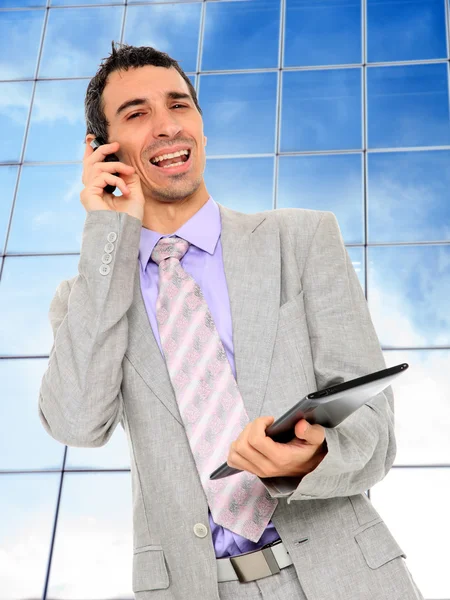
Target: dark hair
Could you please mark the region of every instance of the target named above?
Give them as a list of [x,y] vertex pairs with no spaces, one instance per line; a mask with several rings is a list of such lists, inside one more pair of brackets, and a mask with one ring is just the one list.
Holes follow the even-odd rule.
[[114,71],[123,70],[149,65],[167,68],[175,68],[186,82],[195,105],[200,114],[202,114],[195,89],[190,80],[176,60],[172,59],[168,54],[147,46],[137,47],[120,43],[117,50],[113,40],[112,45],[112,51],[109,57],[103,59],[98,71],[88,84],[85,100],[86,135],[91,134],[102,137],[108,142],[107,126],[109,125],[104,113],[104,102],[102,96],[106,83],[108,75]]

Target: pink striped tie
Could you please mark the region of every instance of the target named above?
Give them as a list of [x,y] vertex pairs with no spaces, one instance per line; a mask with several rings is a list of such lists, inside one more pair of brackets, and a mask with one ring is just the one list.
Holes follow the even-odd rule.
[[197,283],[181,266],[180,261],[189,248],[190,243],[176,236],[160,238],[150,257],[159,265],[159,291],[156,306],[156,312],[159,332],[169,374],[191,449],[212,516],[216,523],[254,542],[258,542],[269,522],[279,501],[272,498],[256,475],[243,471],[226,478],[214,481],[209,480],[210,473],[227,460],[230,446],[249,422],[242,399],[225,351],[207,304]]

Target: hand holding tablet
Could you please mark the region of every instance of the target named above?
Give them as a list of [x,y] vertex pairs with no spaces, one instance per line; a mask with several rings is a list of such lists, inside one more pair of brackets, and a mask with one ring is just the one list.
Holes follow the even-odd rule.
[[[360,407],[386,388],[395,379],[410,366],[406,363],[402,364],[347,381],[307,395],[273,423],[266,430],[266,435],[278,443],[287,443],[295,437],[295,424],[303,418],[312,424],[318,424],[330,428],[335,427]],[[209,476],[211,480],[223,478],[242,471],[231,467],[225,462]]]

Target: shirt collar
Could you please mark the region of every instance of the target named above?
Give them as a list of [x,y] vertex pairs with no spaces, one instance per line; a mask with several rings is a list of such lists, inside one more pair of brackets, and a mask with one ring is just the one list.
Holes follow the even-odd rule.
[[155,246],[161,238],[176,235],[184,239],[190,243],[212,255],[214,253],[221,231],[221,221],[219,207],[210,195],[207,202],[185,223],[175,232],[170,234],[164,234],[142,227],[141,232],[139,250],[139,260],[144,271]]

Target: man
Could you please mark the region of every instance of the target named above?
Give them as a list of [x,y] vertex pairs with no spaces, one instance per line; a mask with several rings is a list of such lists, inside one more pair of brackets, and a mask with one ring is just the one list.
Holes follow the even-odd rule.
[[[127,434],[131,460],[134,547],[132,587],[137,599],[208,600],[251,598],[327,600],[410,600],[422,598],[404,562],[405,555],[364,492],[383,478],[392,466],[396,452],[392,391],[389,387],[333,430],[299,421],[295,427],[296,439],[283,446],[264,435],[268,425],[309,392],[386,367],[360,285],[345,248],[335,216],[329,212],[298,209],[275,210],[249,215],[228,209],[212,200],[203,181],[206,139],[195,90],[175,60],[151,48],[114,47],[89,85],[86,96],[87,129],[81,201],[87,212],[77,276],[59,285],[49,311],[55,339],[40,390],[39,415],[47,432],[62,443],[76,447],[98,447],[107,443],[119,422]],[[242,472],[221,480],[211,481],[208,475],[224,461]],[[89,144],[97,135],[109,141],[94,151]],[[121,198],[105,192],[106,185],[118,186]],[[110,153],[117,153],[119,161],[103,162]]]

